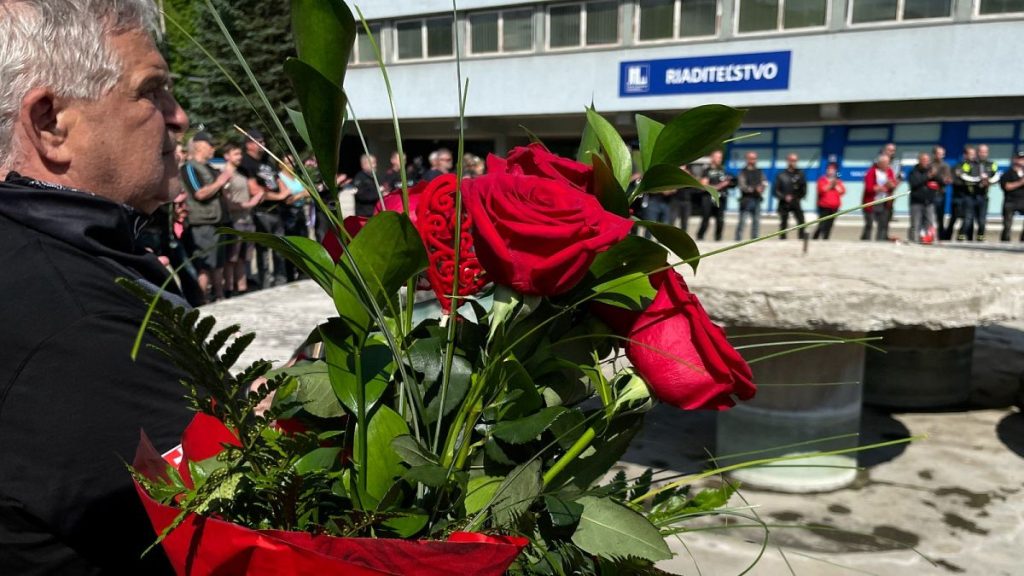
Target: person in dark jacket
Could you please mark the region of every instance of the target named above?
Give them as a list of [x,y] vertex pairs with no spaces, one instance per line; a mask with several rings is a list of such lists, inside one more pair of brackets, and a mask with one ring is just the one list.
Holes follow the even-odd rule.
[[735,177],[727,173],[724,166],[722,150],[715,150],[710,154],[708,165],[702,169],[701,184],[715,188],[720,193],[716,202],[707,191],[702,191],[700,196],[701,222],[698,231],[698,240],[703,240],[707,231],[710,219],[715,219],[714,241],[721,241],[724,228],[724,220],[728,199],[728,190],[736,185]]
[[[773,194],[778,203],[778,213],[780,217],[780,230],[788,229],[789,215],[793,215],[798,225],[803,225],[805,221],[801,201],[806,196],[807,184],[804,172],[797,167],[799,157],[792,153],[787,156],[787,168],[776,175],[775,184]],[[802,227],[798,232],[799,239],[803,239],[808,235]],[[781,234],[780,239],[786,239],[786,234]]]
[[[1006,242],[1010,241],[1014,215],[1019,214],[1024,215],[1024,150],[1019,150],[1014,156],[1010,169],[1005,172],[1000,179],[1000,186],[1004,193],[1004,200],[1002,209],[1003,219],[1003,228],[1001,234],[1001,241]],[[1024,229],[1021,230],[1020,241],[1024,243]]]
[[355,188],[355,215],[365,217],[373,216],[380,202],[382,191],[375,176],[376,166],[376,158],[369,154],[363,154],[360,159],[361,170],[353,179],[352,183]]
[[[24,0],[0,5],[0,70],[15,107],[0,107],[0,313],[6,329],[0,330],[0,547],[0,575],[166,575],[171,569],[159,548],[140,559],[140,554],[156,539],[123,462],[132,460],[143,428],[159,450],[173,449],[190,417],[178,379],[182,376],[165,357],[145,348],[133,363],[130,351],[147,306],[114,283],[117,277],[131,278],[156,294],[169,275],[156,256],[135,243],[146,219],[181,190],[174,144],[187,127],[187,117],[170,92],[170,73],[148,30],[156,29],[157,11],[151,0]],[[162,297],[185,306],[170,282]]]
[[911,242],[923,242],[930,243],[934,240],[936,227],[934,220],[934,204],[937,192],[943,185],[936,171],[932,170],[932,159],[928,153],[920,153],[918,159],[918,163],[910,172],[908,182],[910,189],[910,195],[909,199],[911,216],[907,239]]
[[735,241],[741,241],[743,236],[745,220],[749,217],[751,224],[751,239],[758,237],[763,196],[767,182],[761,169],[757,167],[758,154],[752,151],[745,154],[746,162],[745,166],[738,176],[737,183],[740,192],[738,221],[735,233]]

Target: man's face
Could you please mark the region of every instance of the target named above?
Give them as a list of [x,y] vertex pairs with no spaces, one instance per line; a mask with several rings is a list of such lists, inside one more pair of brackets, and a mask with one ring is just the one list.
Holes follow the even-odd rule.
[[241,165],[242,158],[242,154],[241,149],[237,148],[233,148],[224,155],[225,161],[237,167]]
[[798,157],[796,154],[791,154],[787,156],[787,165],[789,169],[797,169]]
[[710,156],[710,161],[712,165],[718,166],[722,164],[723,156],[722,152],[718,151],[713,151]]
[[756,165],[758,157],[756,153],[751,152],[746,154],[746,161],[747,165],[752,166]]
[[1019,168],[1024,168],[1024,157],[1020,156],[1016,156],[1014,159],[1014,165]]
[[935,160],[941,160],[945,158],[945,149],[940,147],[938,147],[934,149]]
[[977,152],[974,148],[970,148],[965,151],[965,158],[969,161],[973,161],[977,159]]
[[261,140],[257,141],[251,140],[247,140],[245,145],[246,149],[246,154],[255,159],[261,159],[263,155],[263,151],[262,147],[263,141]]
[[891,157],[895,156],[896,152],[896,146],[893,144],[887,144],[884,148],[884,154],[890,157]]
[[214,148],[210,143],[203,141],[193,141],[193,155],[195,160],[199,162],[208,162],[214,155]]
[[64,111],[70,160],[68,173],[73,185],[89,190],[148,214],[174,198],[180,190],[177,161],[175,155],[177,137],[188,127],[188,118],[171,93],[168,67],[147,33],[137,29],[108,38],[108,46],[124,66],[121,77],[112,89],[95,101],[72,101]]
[[983,145],[978,147],[977,154],[979,160],[986,161],[989,156],[989,149],[987,145]]
[[438,163],[439,161],[439,169],[446,171],[450,171],[453,165],[453,159],[451,154],[443,153],[439,155]]
[[927,154],[921,154],[919,157],[919,163],[921,166],[926,168],[930,166],[931,162],[931,157]]

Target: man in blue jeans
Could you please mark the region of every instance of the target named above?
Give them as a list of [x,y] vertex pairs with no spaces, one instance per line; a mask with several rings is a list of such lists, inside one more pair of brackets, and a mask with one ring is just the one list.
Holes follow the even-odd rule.
[[751,218],[751,238],[759,237],[759,229],[762,201],[766,185],[766,180],[762,171],[756,165],[758,157],[757,152],[747,152],[746,157],[746,165],[739,175],[737,181],[737,185],[740,191],[739,210],[739,219],[735,236],[735,241],[741,241],[746,219]]

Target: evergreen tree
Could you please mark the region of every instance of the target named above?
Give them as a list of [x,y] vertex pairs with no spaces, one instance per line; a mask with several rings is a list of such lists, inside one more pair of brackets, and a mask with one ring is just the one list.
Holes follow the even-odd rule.
[[[175,46],[185,56],[180,70],[173,70],[183,76],[177,91],[185,102],[193,125],[203,125],[219,138],[237,138],[234,124],[246,129],[257,128],[272,139],[276,133],[257,94],[218,25],[205,0],[191,0],[195,41],[186,41],[186,46]],[[294,55],[288,3],[282,0],[252,0],[242,3],[232,0],[211,0],[214,6],[278,115],[289,126],[284,106],[297,107],[292,89],[283,69],[285,58]],[[244,97],[224,75],[221,65],[244,91]],[[216,64],[204,53],[203,48],[216,59]],[[179,0],[178,4],[189,4],[188,0]]]

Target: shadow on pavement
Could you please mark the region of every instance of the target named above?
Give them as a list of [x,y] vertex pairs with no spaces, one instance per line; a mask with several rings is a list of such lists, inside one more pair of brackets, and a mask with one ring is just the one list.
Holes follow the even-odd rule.
[[998,437],[1003,444],[1019,456],[1024,458],[1024,413],[1018,412],[1014,412],[1002,419],[998,424],[996,430]]
[[[861,428],[860,445],[862,446],[906,438],[911,435],[909,429],[903,424],[897,420],[888,412],[882,409],[870,406],[864,406],[861,417]],[[858,453],[858,465],[866,467],[872,467],[893,460],[901,455],[908,448],[906,443],[881,448],[866,450]]]

